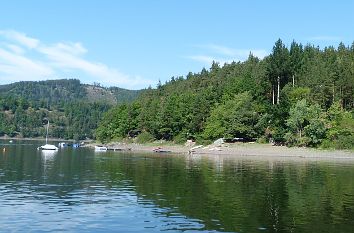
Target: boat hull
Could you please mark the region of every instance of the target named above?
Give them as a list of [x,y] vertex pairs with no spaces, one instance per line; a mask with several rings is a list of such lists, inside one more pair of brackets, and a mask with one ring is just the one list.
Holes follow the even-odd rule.
[[58,150],[58,147],[57,147],[53,145],[48,144],[41,146],[36,149],[40,150]]
[[95,146],[95,151],[106,151],[109,149],[107,147],[103,146]]

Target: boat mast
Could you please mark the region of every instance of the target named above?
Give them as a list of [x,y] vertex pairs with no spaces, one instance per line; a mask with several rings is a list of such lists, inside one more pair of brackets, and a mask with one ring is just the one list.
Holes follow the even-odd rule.
[[48,121],[46,135],[46,144],[49,144],[47,143],[48,141],[48,137],[49,123],[49,119]]

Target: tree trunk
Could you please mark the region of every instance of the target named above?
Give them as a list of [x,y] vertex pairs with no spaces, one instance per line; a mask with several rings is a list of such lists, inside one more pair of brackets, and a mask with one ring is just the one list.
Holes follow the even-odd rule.
[[273,106],[275,103],[275,94],[274,85],[272,85],[272,100]]
[[292,83],[294,89],[295,83],[295,79],[293,74],[292,79]]
[[278,79],[277,94],[277,104],[279,104],[280,100],[280,78],[278,75]]
[[333,92],[332,103],[336,102],[335,101],[335,83],[333,83]]
[[341,85],[339,90],[340,92],[340,100],[341,110],[345,109],[344,108],[343,93],[342,95],[343,90],[342,92],[342,87]]

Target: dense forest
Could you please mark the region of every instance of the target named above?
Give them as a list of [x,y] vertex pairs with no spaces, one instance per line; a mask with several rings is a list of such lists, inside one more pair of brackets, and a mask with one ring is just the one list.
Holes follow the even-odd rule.
[[209,70],[204,69],[199,73],[190,73],[185,77],[173,77],[163,85],[159,83],[156,89],[147,89],[134,101],[130,103],[119,104],[105,114],[96,131],[96,137],[103,142],[121,138],[137,136],[137,141],[148,141],[156,139],[172,140],[176,142],[183,142],[187,139],[194,139],[201,143],[208,143],[219,138],[231,139],[240,138],[262,142],[274,141],[278,143],[297,146],[328,147],[343,149],[354,148],[354,42],[350,47],[340,43],[338,47],[327,47],[323,49],[309,44],[305,45],[294,42],[288,47],[279,39],[275,44],[270,55],[260,60],[251,54],[245,62],[235,62],[221,66],[214,62]]
[[97,127],[97,124],[102,117],[102,114],[114,105],[131,101],[137,97],[140,91],[132,91],[119,88],[105,88],[98,84],[93,85],[81,84],[79,80],[74,79],[53,80],[34,82],[21,82],[0,86],[0,136],[41,137],[45,136],[45,129],[43,123],[44,119],[49,119],[51,128],[49,132],[51,137],[79,140],[78,139],[94,138],[94,131]]

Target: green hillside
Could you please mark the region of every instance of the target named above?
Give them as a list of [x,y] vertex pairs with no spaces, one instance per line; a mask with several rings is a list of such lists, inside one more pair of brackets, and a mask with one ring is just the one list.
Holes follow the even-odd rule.
[[37,107],[60,106],[62,107],[65,103],[72,101],[100,102],[114,104],[118,104],[131,101],[136,98],[140,91],[132,90],[128,90],[116,87],[105,88],[98,85],[93,85],[81,84],[79,80],[75,79],[62,79],[60,80],[34,81],[26,81],[18,82],[6,85],[0,85],[0,96],[4,99],[23,99]]
[[93,132],[102,116],[102,114],[114,105],[129,102],[135,99],[140,91],[134,91],[118,88],[105,88],[98,85],[93,85],[81,84],[79,80],[73,79],[63,79],[61,80],[52,80],[33,82],[21,82],[5,85],[0,85],[0,136],[40,137],[44,135],[44,128],[42,122],[44,118],[50,119],[51,125],[50,136],[59,138],[74,139],[94,138]]
[[183,142],[190,138],[206,143],[221,137],[229,139],[242,138],[249,141],[256,140],[262,142],[275,141],[280,144],[303,146],[317,146],[343,148],[352,148],[354,144],[354,121],[353,117],[354,101],[354,43],[349,47],[341,43],[337,48],[331,47],[321,49],[312,45],[304,45],[293,42],[288,49],[279,39],[275,44],[271,54],[262,60],[250,55],[247,61],[221,65],[214,63],[209,70],[204,69],[199,73],[190,73],[185,77],[174,77],[168,82],[153,89],[148,89],[133,103],[118,106],[108,112],[100,123],[96,136],[102,141],[109,141],[115,138],[127,137],[129,132],[142,132],[139,139],[145,140],[158,139],[173,140],[177,142]]

